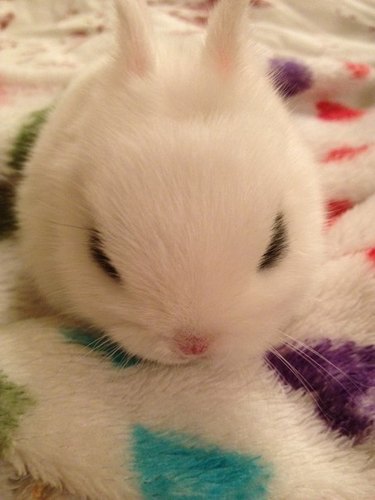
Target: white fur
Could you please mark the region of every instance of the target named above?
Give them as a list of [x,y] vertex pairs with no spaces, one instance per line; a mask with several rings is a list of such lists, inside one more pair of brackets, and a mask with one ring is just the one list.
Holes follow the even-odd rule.
[[[244,17],[247,2],[239,1],[236,9],[229,9],[229,0],[222,0],[210,24],[206,45],[157,39],[152,34],[143,5],[122,1],[116,50],[75,82],[60,100],[41,136],[26,170],[18,201],[21,246],[25,266],[43,296],[55,310],[102,328],[133,354],[170,363],[182,361],[174,351],[173,336],[181,330],[211,338],[210,356],[237,358],[260,354],[276,337],[278,331],[301,306],[300,298],[306,295],[320,259],[321,245],[321,204],[312,162],[293,130],[290,118],[264,75],[255,50],[246,40]],[[288,252],[274,269],[258,272],[257,266],[270,241],[273,221],[279,211],[284,212],[288,234]],[[88,239],[91,227],[100,230],[108,256],[121,274],[122,284],[116,283],[99,268],[90,255]],[[224,45],[219,40],[234,38],[237,42]]]

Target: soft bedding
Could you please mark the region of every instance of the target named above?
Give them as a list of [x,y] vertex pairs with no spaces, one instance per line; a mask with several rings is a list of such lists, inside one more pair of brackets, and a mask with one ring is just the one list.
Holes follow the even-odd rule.
[[[317,289],[307,309],[287,328],[284,343],[265,355],[263,361],[244,370],[233,366],[219,373],[209,366],[162,367],[130,357],[112,342],[97,342],[86,332],[22,308],[22,283],[18,278],[17,238],[14,196],[17,182],[41,126],[48,126],[48,109],[62,90],[87,64],[107,49],[112,30],[111,2],[107,0],[67,0],[63,2],[4,0],[0,1],[0,499],[185,499],[372,500],[375,496],[374,410],[375,404],[375,3],[371,0],[301,2],[297,0],[253,0],[252,35],[264,51],[271,77],[291,110],[298,127],[315,156],[326,206],[326,259],[319,273]],[[184,0],[174,1],[149,0],[158,30],[191,37],[203,30],[213,1]]]

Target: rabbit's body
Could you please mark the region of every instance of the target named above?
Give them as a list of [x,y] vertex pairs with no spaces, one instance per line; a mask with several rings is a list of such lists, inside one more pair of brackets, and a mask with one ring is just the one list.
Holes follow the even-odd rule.
[[313,163],[294,132],[289,116],[256,61],[256,54],[246,40],[245,1],[223,0],[215,11],[204,46],[196,39],[179,44],[152,40],[143,6],[125,1],[119,8],[120,20],[116,55],[99,63],[66,91],[45,126],[25,173],[18,200],[21,246],[26,270],[47,302],[57,311],[99,327],[133,354],[169,363],[183,362],[197,355],[241,358],[260,354],[278,336],[278,331],[299,308],[301,297],[306,295],[321,257],[321,204]]

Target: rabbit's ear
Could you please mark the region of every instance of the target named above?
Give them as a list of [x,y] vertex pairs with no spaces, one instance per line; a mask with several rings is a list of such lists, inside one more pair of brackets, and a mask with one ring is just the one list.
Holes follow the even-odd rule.
[[209,20],[205,46],[203,55],[204,63],[209,64],[221,73],[226,74],[230,74],[236,71],[241,64],[242,55],[246,47],[247,19],[249,0],[221,0],[214,9]]
[[151,71],[154,65],[154,57],[152,47],[152,32],[148,9],[144,0],[115,0],[117,15],[117,35],[116,39],[117,49],[117,61],[123,68],[125,73],[131,73],[140,76],[144,75]]

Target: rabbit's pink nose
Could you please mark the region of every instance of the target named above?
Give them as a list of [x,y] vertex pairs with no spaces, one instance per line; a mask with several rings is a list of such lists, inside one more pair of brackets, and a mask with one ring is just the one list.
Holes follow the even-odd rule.
[[191,356],[199,356],[205,353],[209,346],[209,342],[207,338],[195,336],[196,335],[190,335],[182,334],[176,336],[176,343],[178,348],[184,355]]

